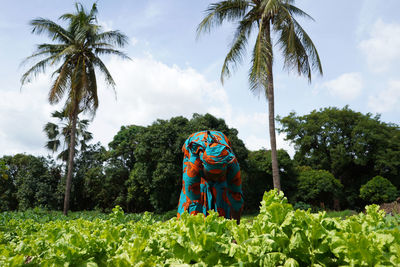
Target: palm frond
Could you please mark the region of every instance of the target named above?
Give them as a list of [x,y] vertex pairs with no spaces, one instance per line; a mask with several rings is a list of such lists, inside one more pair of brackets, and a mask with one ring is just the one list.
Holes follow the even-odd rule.
[[296,6],[288,4],[289,5],[285,5],[285,6],[289,12],[290,12],[292,16],[295,15],[309,19],[313,21],[315,21],[311,16],[299,8],[296,7]]
[[94,54],[97,55],[116,55],[124,59],[132,60],[131,59],[126,53],[125,53],[118,50],[113,49],[109,48],[97,48],[94,50]]
[[117,30],[113,30],[115,31],[107,31],[96,35],[94,41],[97,42],[104,42],[109,44],[116,45],[119,47],[124,47],[127,43],[128,45],[128,37],[124,34]]
[[59,132],[58,125],[54,124],[55,123],[48,122],[43,128],[43,130],[46,134],[49,139],[55,139],[59,134]]
[[114,90],[115,86],[115,82],[112,77],[110,73],[105,65],[100,58],[96,57],[92,60],[94,66],[98,68],[105,76],[105,80],[109,86],[111,86]]
[[35,64],[27,71],[22,75],[21,80],[21,85],[25,85],[23,84],[28,83],[31,81],[32,76],[35,77],[41,73],[44,73],[46,69],[50,62],[54,60],[54,56],[50,56],[42,60]]
[[221,74],[221,82],[224,83],[224,77],[230,77],[231,71],[232,68],[236,68],[237,64],[241,63],[244,55],[247,43],[251,33],[252,27],[255,22],[253,19],[250,18],[240,21],[239,25],[237,28],[233,42],[230,50],[225,58],[222,69]]
[[52,103],[57,103],[61,100],[64,95],[65,91],[67,91],[68,90],[70,86],[71,68],[70,60],[66,60],[60,68],[53,73],[53,76],[56,72],[58,75],[53,84],[50,90],[49,95],[49,102]]
[[46,142],[45,147],[46,148],[54,153],[55,152],[57,151],[60,146],[60,140],[51,140]]
[[252,6],[251,2],[247,0],[224,0],[226,1],[221,1],[217,3],[210,4],[205,12],[206,16],[200,23],[197,28],[197,38],[203,33],[209,33],[212,27],[220,26],[224,21],[234,21],[239,20],[244,17],[248,8]]
[[272,66],[272,44],[267,42],[265,34],[265,27],[269,27],[269,25],[265,25],[262,21],[259,26],[259,30],[256,41],[253,51],[252,60],[252,65],[250,69],[249,75],[250,89],[253,93],[257,93],[259,94],[264,88],[265,90],[268,79],[269,70],[268,65],[271,64]]
[[320,75],[323,75],[322,63],[321,62],[319,55],[315,46],[313,42],[309,36],[297,21],[297,20],[294,19],[294,23],[295,27],[297,33],[301,36],[302,42],[308,54],[308,56],[312,59],[310,60],[312,67],[312,69],[318,71]]
[[61,26],[54,22],[50,20],[42,18],[38,18],[31,21],[29,25],[33,26],[32,30],[32,33],[41,34],[45,32],[47,33],[49,37],[53,40],[58,40],[63,42],[66,43],[72,42],[72,39],[70,33]]
[[[97,89],[97,81],[95,73],[95,70],[92,62],[91,61],[89,65],[88,63],[88,72],[90,84],[90,92],[88,102],[90,106],[89,110],[93,118],[94,116],[99,104]],[[116,92],[114,87],[112,87],[114,91],[115,96],[116,94]]]
[[20,65],[22,66],[23,65],[30,61],[30,60],[38,58],[45,56],[53,56],[66,48],[68,46],[65,44],[40,44],[39,46],[38,44],[36,51],[31,55],[23,60]]
[[281,8],[282,4],[281,0],[269,0],[267,1],[262,1],[259,7],[262,15],[261,18],[261,20],[273,20],[276,15],[279,12],[280,6]]
[[94,2],[90,11],[89,16],[90,17],[96,18],[96,14],[98,13],[97,5],[96,1],[95,4]]
[[62,15],[59,17],[59,19],[64,20],[69,20],[73,19],[75,15],[72,13],[66,13]]
[[94,42],[90,45],[92,49],[93,48],[113,48],[114,46],[108,43],[104,42]]
[[278,42],[284,57],[284,68],[291,70],[295,70],[298,74],[307,76],[309,82],[311,82],[312,70],[316,70],[322,75],[322,68],[318,53],[313,43],[308,35],[291,14],[289,11],[284,8],[282,10],[284,13],[281,18],[275,29],[279,34]]

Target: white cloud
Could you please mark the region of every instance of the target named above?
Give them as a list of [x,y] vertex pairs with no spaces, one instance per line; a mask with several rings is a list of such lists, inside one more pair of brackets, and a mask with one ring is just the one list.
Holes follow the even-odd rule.
[[13,154],[26,152],[38,155],[45,155],[46,151],[44,148],[45,140],[45,136],[42,132],[43,125],[49,121],[50,113],[56,108],[49,105],[47,101],[49,80],[49,76],[39,75],[35,82],[24,86],[20,92],[18,87],[13,90],[5,90],[1,91],[0,106],[0,156],[6,154]]
[[[240,110],[232,109],[227,91],[216,81],[209,81],[201,73],[190,67],[169,66],[149,56],[144,58],[136,58],[132,61],[122,60],[111,57],[106,64],[116,83],[117,99],[112,89],[107,89],[102,76],[98,76],[99,106],[96,116],[89,129],[93,134],[95,142],[99,141],[106,146],[123,125],[149,125],[157,119],[169,119],[174,116],[183,116],[190,118],[193,113],[210,113],[219,118],[223,118],[229,126],[239,129],[239,136],[250,150],[256,150],[269,145],[268,118],[267,113],[247,113],[243,115]],[[44,155],[48,153],[44,148],[46,138],[42,130],[44,124],[51,120],[50,113],[62,107],[49,105],[47,99],[50,81],[49,76],[40,75],[34,82],[24,87],[21,93],[18,89],[12,90],[5,90],[9,85],[3,87],[0,102],[0,155],[21,153],[23,152]],[[290,151],[290,147],[283,141],[283,137],[278,135],[278,148],[283,148]]]
[[121,125],[148,125],[158,118],[168,119],[174,116],[180,116],[191,117],[193,113],[211,113],[218,117],[228,118],[231,113],[231,107],[225,90],[216,82],[208,82],[203,75],[190,67],[183,69],[177,66],[169,66],[150,57],[145,58],[136,58],[131,61],[122,61],[113,57],[107,65],[117,84],[117,101],[112,90],[103,90],[105,86],[99,86],[99,91],[100,106],[91,128],[95,135],[104,145],[108,144],[119,129]]
[[[270,143],[268,121],[268,113],[256,113],[258,112],[250,114],[243,114],[237,115],[232,123],[228,123],[238,129],[242,129],[239,132],[239,137],[242,138],[246,146],[250,150],[257,150],[263,148],[270,149]],[[290,156],[294,157],[294,148],[289,142],[284,140],[286,136],[284,133],[280,134],[276,132],[277,145],[277,149],[284,149],[288,152]]]
[[372,27],[369,38],[360,42],[359,46],[361,50],[365,55],[367,59],[368,64],[370,68],[373,72],[382,72],[386,71],[394,66],[394,65],[399,66],[400,54],[400,24],[392,23],[385,23],[379,18]]
[[338,97],[344,100],[352,100],[360,95],[363,87],[363,81],[362,77],[360,73],[346,73],[341,75],[337,78],[333,80],[323,83],[322,86],[328,90],[332,96]]
[[384,112],[391,111],[397,108],[400,112],[400,80],[396,80],[398,81],[391,81],[388,83],[388,87],[384,90],[373,96],[370,96],[369,99],[368,106],[376,112]]
[[[246,138],[244,142],[245,142],[246,147],[250,150],[258,150],[262,148],[266,149],[270,149],[271,148],[269,134],[265,134],[264,137],[260,137],[260,135],[251,135]],[[277,142],[277,149],[283,149],[287,151],[289,155],[293,158],[295,151],[293,145],[291,145],[289,141],[284,140],[286,136],[285,134],[278,134],[278,132],[276,136]]]
[[114,30],[113,27],[113,23],[114,25],[113,21],[109,20],[105,21],[103,20],[99,20],[99,24],[102,28],[102,31],[109,31]]

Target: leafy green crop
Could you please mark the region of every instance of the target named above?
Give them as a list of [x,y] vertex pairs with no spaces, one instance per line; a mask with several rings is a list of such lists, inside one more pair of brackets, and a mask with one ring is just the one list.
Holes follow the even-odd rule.
[[121,208],[116,207],[111,214],[97,217],[79,218],[56,217],[52,220],[44,214],[35,216],[35,211],[31,211],[30,216],[22,216],[24,213],[0,213],[0,266],[157,266],[172,266],[193,264],[197,266],[329,266],[345,265],[362,266],[380,265],[400,266],[400,216],[385,216],[376,205],[368,206],[365,214],[353,215],[344,220],[337,218],[328,218],[325,212],[315,213],[302,210],[294,210],[282,193],[271,191],[265,193],[260,208],[260,214],[250,223],[237,224],[233,221],[222,218],[212,211],[206,219],[202,215],[192,216],[185,213],[179,221],[175,218],[165,221],[150,213],[138,215],[124,214]]

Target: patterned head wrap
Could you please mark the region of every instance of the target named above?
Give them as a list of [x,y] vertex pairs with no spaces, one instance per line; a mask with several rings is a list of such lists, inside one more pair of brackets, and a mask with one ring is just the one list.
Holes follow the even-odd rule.
[[210,141],[203,152],[204,153],[200,153],[200,158],[202,162],[205,169],[209,172],[217,174],[223,171],[227,168],[227,165],[233,161],[235,157],[230,147],[217,141],[215,138],[214,139],[209,131],[208,133],[209,137],[211,137]]

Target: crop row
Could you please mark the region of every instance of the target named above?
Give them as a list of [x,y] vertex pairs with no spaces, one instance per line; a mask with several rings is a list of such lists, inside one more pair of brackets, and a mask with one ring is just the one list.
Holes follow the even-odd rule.
[[361,213],[344,219],[328,218],[324,212],[316,213],[300,210],[294,210],[282,193],[271,191],[265,193],[261,203],[260,214],[251,222],[238,225],[233,221],[219,217],[213,211],[206,219],[202,215],[192,216],[185,213],[179,221],[175,218],[165,221],[158,220],[150,214],[146,213],[139,218],[126,216],[121,209],[116,207],[111,214],[102,218],[41,221],[37,218],[10,218],[10,214],[1,214],[0,223],[0,266],[131,266],[180,265],[193,264],[199,266],[306,266],[310,265],[319,266],[355,265],[360,266],[385,265],[400,266],[400,216],[387,216],[374,205],[366,207],[366,214]]

